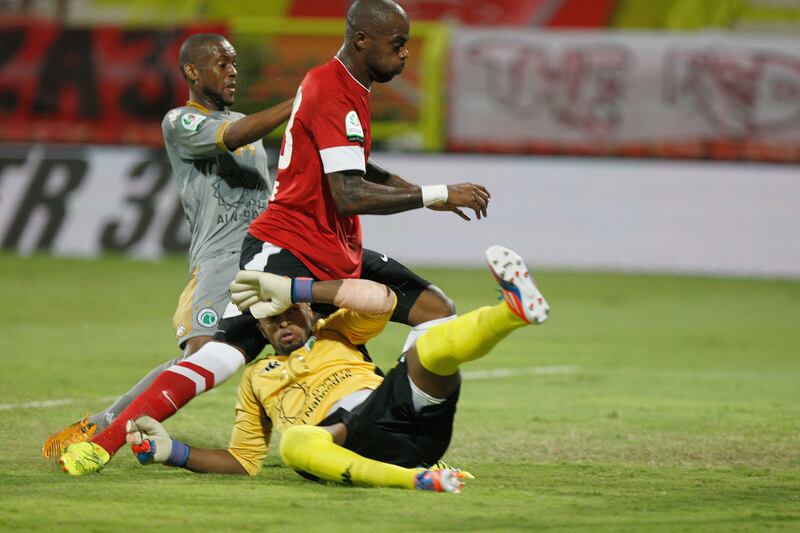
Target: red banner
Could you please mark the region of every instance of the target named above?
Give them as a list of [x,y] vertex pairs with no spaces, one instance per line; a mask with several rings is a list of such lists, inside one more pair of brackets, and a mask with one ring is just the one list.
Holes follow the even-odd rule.
[[107,26],[95,28],[69,28],[38,20],[0,23],[0,142],[65,142],[143,144],[160,145],[162,141],[160,122],[166,111],[185,102],[188,92],[178,67],[178,54],[181,43],[190,34],[200,32],[228,33],[224,25],[195,25],[155,30],[144,30]]
[[[608,25],[617,0],[594,0],[590,2],[583,0],[401,0],[400,3],[407,12],[412,22],[412,33],[414,21],[426,20],[451,21],[473,26],[530,26],[553,27],[604,27]],[[288,11],[288,16],[305,17],[330,17],[343,18],[351,0],[294,0]]]

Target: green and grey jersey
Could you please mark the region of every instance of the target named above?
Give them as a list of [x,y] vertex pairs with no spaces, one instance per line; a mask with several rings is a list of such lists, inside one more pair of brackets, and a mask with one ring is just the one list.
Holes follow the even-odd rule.
[[274,180],[270,178],[267,166],[267,156],[261,140],[230,152],[223,143],[223,135],[229,124],[246,115],[229,111],[211,111],[190,101],[186,106],[173,109],[167,113],[162,123],[166,149],[177,184],[183,208],[189,223],[191,234],[189,256],[191,273],[202,262],[227,253],[238,253],[247,228],[252,220],[266,208]]

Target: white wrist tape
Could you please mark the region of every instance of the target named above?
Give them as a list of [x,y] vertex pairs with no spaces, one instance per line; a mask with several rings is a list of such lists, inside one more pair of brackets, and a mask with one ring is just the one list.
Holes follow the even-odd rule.
[[446,185],[432,185],[428,186],[422,186],[421,189],[423,204],[426,207],[430,205],[446,202],[448,198],[448,190]]

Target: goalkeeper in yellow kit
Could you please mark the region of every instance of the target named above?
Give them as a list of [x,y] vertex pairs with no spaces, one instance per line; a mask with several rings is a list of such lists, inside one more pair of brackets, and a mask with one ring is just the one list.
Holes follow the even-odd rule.
[[[268,449],[273,426],[281,433],[280,454],[285,463],[306,477],[358,485],[459,492],[468,474],[453,468],[431,469],[449,445],[460,384],[459,365],[487,354],[508,333],[527,324],[539,324],[547,319],[549,308],[519,255],[498,245],[486,251],[489,266],[503,293],[505,303],[481,308],[431,328],[399,360],[386,377],[356,348],[381,332],[397,304],[395,294],[385,286],[368,280],[312,281],[308,279],[292,279],[259,272],[241,271],[231,285],[232,301],[243,311],[247,309],[259,320],[260,329],[277,353],[248,366],[240,382],[233,430],[228,449],[201,449],[170,438],[163,426],[148,416],[129,421],[127,439],[141,463],[161,463],[198,472],[258,474]],[[313,326],[310,302],[336,305],[341,309]]]

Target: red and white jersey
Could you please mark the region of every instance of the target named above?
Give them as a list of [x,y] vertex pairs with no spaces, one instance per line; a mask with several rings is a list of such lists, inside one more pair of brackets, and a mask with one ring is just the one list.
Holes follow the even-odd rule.
[[299,87],[283,141],[273,194],[267,209],[253,221],[248,230],[254,237],[290,251],[307,266],[310,271],[321,280],[355,278],[361,276],[362,240],[360,223],[358,215],[343,216],[338,213],[325,176],[330,173],[352,170],[365,172],[371,144],[369,90],[358,82],[338,59],[334,59],[309,71]]

